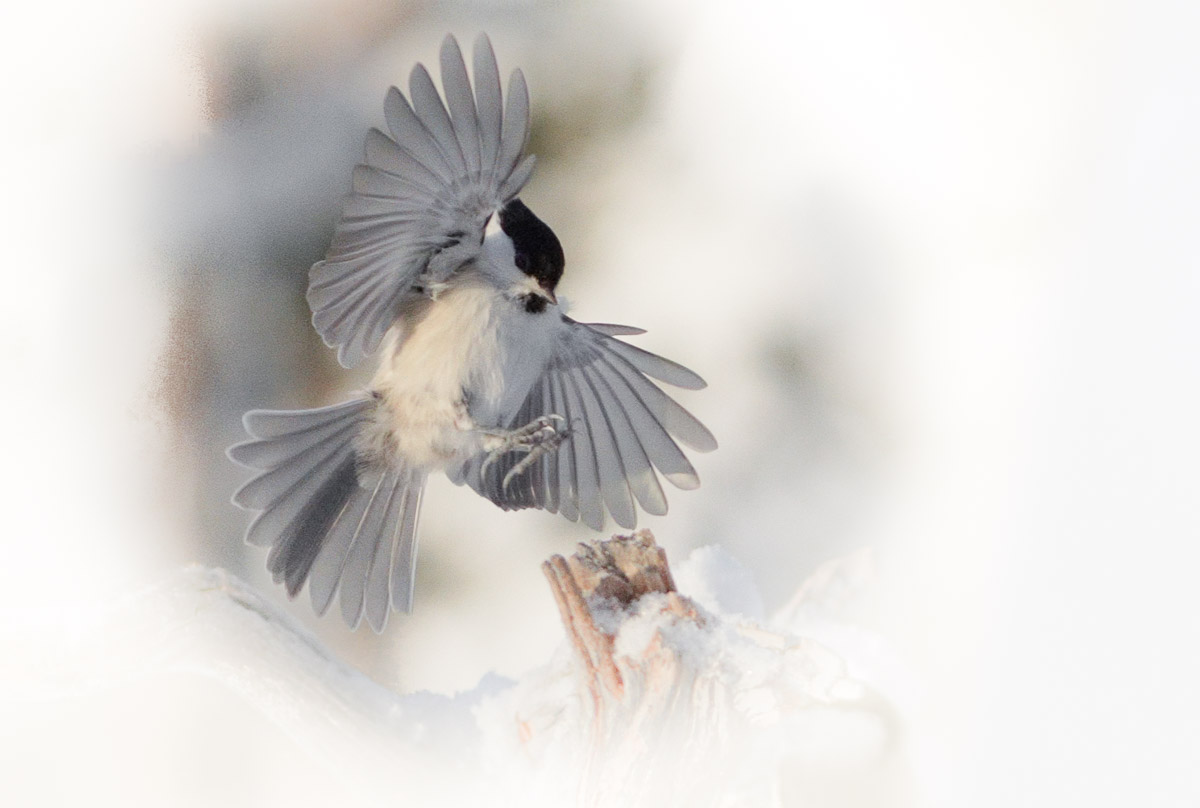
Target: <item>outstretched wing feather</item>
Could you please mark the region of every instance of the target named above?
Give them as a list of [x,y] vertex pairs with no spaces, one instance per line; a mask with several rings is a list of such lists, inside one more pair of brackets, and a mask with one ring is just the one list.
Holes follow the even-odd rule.
[[517,70],[510,81],[507,100],[502,95],[494,53],[486,37],[478,39],[474,51],[475,86],[473,90],[460,49],[453,37],[444,41],[440,55],[444,102],[427,70],[418,64],[410,74],[409,97],[394,87],[387,94],[383,108],[391,136],[373,128],[366,137],[365,163],[354,171],[353,191],[347,198],[327,256],[310,270],[309,302],[313,312],[313,324],[327,344],[338,348],[338,360],[351,367],[376,350],[402,310],[406,297],[426,294],[430,284],[440,283],[477,256],[488,216],[521,191],[533,168],[532,156],[521,159],[529,134],[529,99],[524,77]]
[[638,504],[646,513],[665,514],[668,506],[657,472],[678,488],[693,489],[700,483],[694,468],[678,445],[677,440],[698,451],[711,451],[717,444],[705,427],[647,377],[693,387],[701,378],[683,366],[638,348],[631,352],[612,335],[641,333],[631,327],[602,325],[594,328],[565,318],[557,350],[508,425],[518,428],[545,414],[565,417],[568,436],[558,449],[539,458],[525,473],[530,479],[512,481],[506,490],[501,483],[503,472],[517,462],[517,455],[500,459],[485,476],[468,473],[465,478],[481,494],[504,508],[539,507],[601,530],[607,511],[621,527],[632,528],[636,524]]

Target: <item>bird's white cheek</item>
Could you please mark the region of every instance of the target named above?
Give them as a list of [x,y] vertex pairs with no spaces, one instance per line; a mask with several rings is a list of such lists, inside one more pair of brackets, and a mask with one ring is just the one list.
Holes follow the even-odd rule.
[[495,276],[499,282],[499,286],[503,288],[509,282],[527,277],[517,269],[515,262],[515,250],[512,240],[500,230],[485,239],[481,249],[481,261],[486,267],[488,274]]

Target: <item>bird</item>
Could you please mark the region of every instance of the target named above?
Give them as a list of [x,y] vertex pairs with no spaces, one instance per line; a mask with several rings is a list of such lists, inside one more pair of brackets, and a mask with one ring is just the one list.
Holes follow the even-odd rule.
[[608,513],[623,528],[635,528],[638,510],[665,515],[668,506],[658,475],[682,490],[698,488],[700,478],[679,444],[702,453],[718,448],[713,434],[654,381],[694,391],[707,385],[694,371],[620,339],[646,333],[642,328],[572,320],[555,291],[565,269],[565,253],[555,233],[518,196],[531,177],[535,157],[527,152],[531,116],[527,82],[518,68],[503,89],[492,43],[484,33],[473,43],[473,82],[456,38],[446,36],[439,51],[442,96],[422,63],[411,69],[408,96],[393,86],[385,96],[386,132],[371,128],[326,255],[309,269],[307,296],[314,328],[348,369],[378,353],[378,367],[367,389],[336,405],[306,410],[251,410],[242,419],[250,439],[228,449],[230,460],[256,472],[232,497],[237,506],[256,513],[244,535],[248,544],[268,548],[266,567],[293,599],[307,582],[313,610],[323,616],[338,595],[342,617],[352,630],[364,620],[381,633],[392,611],[412,612],[421,495],[431,474],[442,473],[506,510],[539,508],[602,531]]

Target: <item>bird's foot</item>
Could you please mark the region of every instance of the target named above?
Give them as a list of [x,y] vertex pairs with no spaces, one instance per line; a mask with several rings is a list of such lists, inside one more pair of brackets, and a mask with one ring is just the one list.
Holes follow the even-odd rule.
[[501,484],[506,491],[510,483],[543,456],[556,450],[569,436],[570,432],[567,428],[555,424],[566,424],[566,419],[556,413],[540,417],[522,427],[505,431],[485,431],[484,447],[488,454],[481,467],[480,476],[485,476],[490,466],[504,455],[512,451],[523,452],[527,454],[507,472]]

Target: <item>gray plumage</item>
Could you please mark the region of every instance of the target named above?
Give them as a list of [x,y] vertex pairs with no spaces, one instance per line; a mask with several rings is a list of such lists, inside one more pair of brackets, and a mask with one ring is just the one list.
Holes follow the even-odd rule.
[[267,567],[292,597],[308,582],[313,608],[323,615],[339,595],[342,617],[353,627],[363,619],[381,631],[391,609],[411,610],[421,492],[429,474],[440,470],[506,510],[540,508],[601,530],[608,513],[621,527],[635,527],[638,508],[657,515],[668,511],[659,475],[680,489],[696,488],[700,479],[678,444],[706,453],[717,447],[711,432],[651,380],[693,390],[705,387],[698,375],[674,362],[617,339],[645,332],[629,326],[579,323],[563,314],[553,293],[565,261],[555,234],[515,197],[530,176],[534,157],[522,155],[529,133],[529,97],[521,71],[513,71],[505,95],[488,38],[478,38],[473,57],[474,88],[457,42],[448,36],[441,49],[442,100],[426,69],[418,64],[409,80],[410,101],[394,87],[384,100],[389,136],[372,129],[327,256],[311,268],[308,297],[315,327],[347,367],[380,350],[379,368],[366,395],[317,411],[250,411],[243,420],[252,440],[231,448],[230,458],[259,472],[233,498],[240,507],[260,511],[247,531],[247,542],[269,548]]
[[423,295],[428,284],[442,283],[476,256],[488,218],[522,189],[532,172],[534,157],[521,157],[529,132],[529,98],[523,74],[516,69],[509,80],[507,106],[502,103],[498,68],[488,38],[480,36],[475,49],[476,90],[473,96],[457,41],[448,36],[442,47],[443,85],[451,110],[445,108],[426,69],[418,63],[410,77],[411,104],[396,87],[388,91],[384,111],[391,137],[372,128],[366,142],[366,162],[353,170],[353,193],[345,199],[342,216],[325,259],[312,266],[307,297],[313,313],[313,324],[327,344],[338,349],[339,362],[350,368],[377,349],[406,299]]

